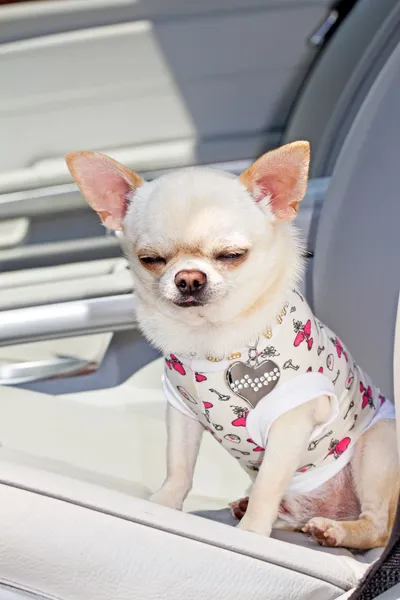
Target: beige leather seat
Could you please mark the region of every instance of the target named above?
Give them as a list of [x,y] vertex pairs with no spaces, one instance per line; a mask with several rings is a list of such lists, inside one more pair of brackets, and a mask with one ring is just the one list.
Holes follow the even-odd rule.
[[[31,306],[35,306],[128,293],[132,291],[133,283],[126,259],[122,258],[97,260],[50,267],[7,272],[0,275],[0,312]],[[111,339],[111,333],[103,333],[93,336],[82,336],[68,339],[39,341],[33,344],[22,344],[9,347],[0,348],[0,382],[14,383],[12,373],[22,369],[29,370],[31,379],[40,379],[49,367],[55,374],[80,372],[99,364],[103,358]]]
[[[115,390],[56,397],[13,388],[0,388],[0,506],[0,582],[39,593],[41,597],[73,600],[172,597],[179,599],[217,597],[224,599],[239,598],[306,599],[310,598],[335,599],[354,586],[367,568],[369,557],[355,556],[344,550],[324,552],[301,536],[302,546],[252,535],[213,521],[153,505],[146,501],[150,491],[155,489],[164,476],[165,442],[164,402],[159,384],[163,361],[155,361]],[[193,491],[185,510],[221,509],[241,493],[248,482],[245,474],[213,440],[206,438],[201,452]]]

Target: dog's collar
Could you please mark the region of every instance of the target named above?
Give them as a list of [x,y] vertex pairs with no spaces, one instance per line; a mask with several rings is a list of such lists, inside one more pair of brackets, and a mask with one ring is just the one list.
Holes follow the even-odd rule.
[[[231,361],[232,360],[240,359],[242,355],[241,351],[236,351],[229,354],[228,356],[216,357],[209,354],[206,355],[206,360],[213,363],[219,363],[225,360]],[[287,314],[289,306],[289,302],[285,302],[280,312],[276,315],[275,320],[276,325],[280,325],[284,322],[284,318]],[[274,334],[272,327],[268,327],[263,330],[262,334],[267,340],[271,340]],[[258,340],[256,341],[255,347],[257,346]],[[251,348],[249,347],[249,348],[251,352]]]

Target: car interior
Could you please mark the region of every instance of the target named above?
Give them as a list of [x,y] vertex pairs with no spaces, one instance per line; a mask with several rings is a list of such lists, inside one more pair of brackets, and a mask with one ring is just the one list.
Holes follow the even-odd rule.
[[[207,435],[203,442],[191,492],[181,513],[147,501],[165,478],[165,403],[160,383],[165,361],[139,332],[135,318],[136,298],[121,237],[104,229],[72,181],[62,157],[72,150],[100,150],[150,179],[169,169],[202,164],[239,174],[264,151],[303,138],[311,142],[312,161],[308,190],[296,220],[307,245],[307,272],[301,286],[316,315],[342,338],[356,359],[377,383],[384,394],[395,400],[393,377],[395,327],[400,289],[398,171],[400,68],[400,0],[284,0],[202,0],[147,0],[51,0],[1,4],[0,9],[1,138],[0,155],[0,501],[1,510],[0,600],[40,598],[56,600],[186,598],[328,600],[349,598],[383,549],[360,552],[319,546],[303,533],[274,532],[270,539],[237,530],[228,505],[248,488],[248,476]],[[394,587],[387,599],[400,598]]]

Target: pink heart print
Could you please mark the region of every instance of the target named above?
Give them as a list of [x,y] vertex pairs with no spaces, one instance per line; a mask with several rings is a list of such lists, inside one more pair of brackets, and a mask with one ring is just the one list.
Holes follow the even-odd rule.
[[350,437],[346,437],[339,441],[335,440],[334,439],[331,443],[331,448],[325,458],[333,454],[336,459],[340,457],[347,449],[350,443],[351,443],[351,439]]
[[235,427],[246,427],[246,423],[248,414],[249,411],[244,409],[240,407],[234,407],[234,412],[237,416],[237,418],[232,421],[231,424]]

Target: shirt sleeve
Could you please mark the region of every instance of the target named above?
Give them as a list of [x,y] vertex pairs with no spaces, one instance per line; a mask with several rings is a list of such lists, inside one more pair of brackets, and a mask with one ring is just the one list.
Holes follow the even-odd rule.
[[297,407],[321,396],[327,395],[330,399],[331,405],[331,410],[326,422],[315,427],[312,433],[310,440],[318,436],[331,423],[336,419],[339,413],[339,404],[332,381],[326,375],[319,373],[305,373],[292,379],[283,385],[278,387],[269,394],[260,400],[256,407],[249,414],[247,418],[247,427],[252,439],[259,445],[264,448],[266,447],[268,435],[271,426],[274,421],[283,414]]
[[169,382],[167,371],[165,371],[162,377],[162,384],[163,392],[166,398],[167,402],[184,415],[193,419],[198,420],[197,416],[186,404],[176,391],[170,381]]

